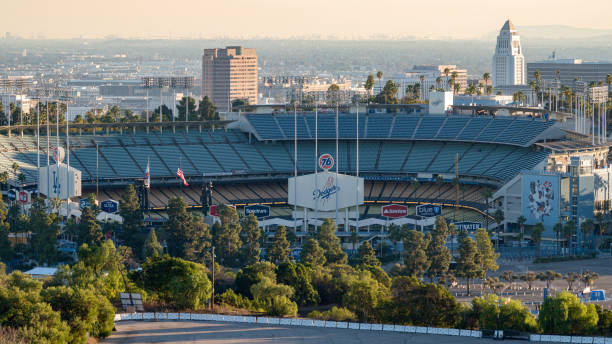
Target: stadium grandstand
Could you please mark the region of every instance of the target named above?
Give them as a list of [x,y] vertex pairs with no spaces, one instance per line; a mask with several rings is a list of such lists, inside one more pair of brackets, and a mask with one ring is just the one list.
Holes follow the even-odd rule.
[[[83,194],[98,191],[99,200],[118,199],[125,186],[143,179],[148,161],[150,165],[151,189],[149,199],[152,210],[162,214],[169,198],[180,196],[193,208],[201,207],[201,186],[211,180],[214,184],[213,203],[241,206],[252,204],[267,204],[273,206],[272,215],[291,218],[291,209],[287,204],[288,185],[286,179],[294,174],[294,115],[290,113],[253,114],[240,114],[235,121],[226,121],[220,128],[185,128],[178,124],[171,129],[129,130],[130,123],[122,123],[120,128],[79,128],[72,126],[70,138],[70,165],[82,171]],[[413,113],[371,113],[359,115],[359,175],[365,178],[364,206],[360,213],[363,218],[380,217],[379,205],[387,203],[402,203],[406,204],[433,203],[441,204],[450,209],[462,208],[469,218],[482,217],[486,208],[482,188],[498,189],[522,171],[545,167],[550,150],[535,143],[558,135],[554,121],[520,117],[490,117],[458,115],[432,115]],[[319,114],[318,119],[319,152],[315,152],[315,114],[297,113],[297,168],[299,174],[313,173],[318,154],[329,153],[335,157],[340,173],[356,174],[356,154],[357,118],[355,114],[345,113],[338,114],[339,152],[335,154],[335,114]],[[23,134],[0,135],[0,169],[12,172],[11,167],[16,161],[25,177],[24,187],[35,190],[37,178],[37,137],[27,131]],[[46,166],[46,137],[43,130],[40,147],[40,166]],[[182,186],[175,173],[180,166],[190,186]],[[61,128],[59,138],[60,146],[66,146],[66,133]],[[56,146],[56,137],[53,131],[49,149]]]

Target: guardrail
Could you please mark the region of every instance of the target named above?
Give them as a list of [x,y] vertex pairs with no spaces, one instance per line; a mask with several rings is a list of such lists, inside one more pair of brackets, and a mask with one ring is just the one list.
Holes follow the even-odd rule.
[[299,326],[304,327],[332,328],[349,329],[369,331],[379,331],[400,332],[421,334],[442,335],[482,338],[482,331],[445,328],[427,327],[397,325],[387,324],[378,324],[332,321],[308,319],[296,318],[282,318],[250,316],[240,316],[213,314],[185,313],[156,313],[121,313],[115,315],[115,322],[128,321],[165,320],[173,320],[233,322],[240,323],[252,323],[270,325]]
[[[355,330],[399,332],[419,334],[440,335],[482,338],[484,332],[475,330],[397,325],[389,324],[377,324],[335,321],[295,318],[282,318],[259,316],[249,316],[193,313],[172,313],[148,312],[146,313],[120,313],[115,315],[114,322],[129,321],[157,321],[161,320],[192,321],[213,321],[257,324],[327,328],[351,329]],[[612,344],[612,338],[603,337],[571,336],[529,334],[529,341],[534,342],[561,343]],[[503,338],[503,331],[495,330],[494,338]]]

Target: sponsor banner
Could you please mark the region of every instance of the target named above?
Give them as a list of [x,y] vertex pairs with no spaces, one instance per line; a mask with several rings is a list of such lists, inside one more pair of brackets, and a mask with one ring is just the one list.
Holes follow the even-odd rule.
[[105,212],[108,213],[116,213],[118,212],[119,204],[117,201],[113,200],[106,200],[100,203],[100,209]]
[[408,207],[404,205],[394,204],[390,204],[392,205],[386,205],[381,208],[381,212],[382,216],[389,218],[399,218],[407,216],[408,212]]
[[13,189],[9,190],[8,190],[7,194],[7,198],[11,201],[15,201],[17,198],[17,191]]
[[417,216],[428,217],[432,217],[441,215],[441,206],[437,205],[429,204],[424,204],[422,205],[418,205],[416,208],[416,214]]
[[330,153],[325,153],[320,156],[318,161],[319,163],[319,167],[324,170],[327,171],[334,167],[335,162],[333,157]]
[[244,211],[244,215],[247,216],[251,214],[253,214],[258,218],[264,218],[270,216],[270,208],[269,206],[261,205],[248,205],[250,206],[245,206]]
[[522,174],[522,203],[523,215],[526,219],[526,224],[530,225],[534,225],[539,222],[542,222],[546,228],[551,228],[559,221],[560,187],[560,179],[559,175],[553,174]]
[[91,206],[91,205],[88,198],[82,198],[81,200],[80,198],[79,204],[80,210],[82,210]]
[[29,203],[30,198],[30,194],[28,192],[24,191],[19,191],[18,196],[18,201],[23,204]]
[[454,224],[456,228],[457,231],[465,230],[468,231],[474,231],[482,227],[482,224],[479,222],[463,221],[461,222],[455,222]]

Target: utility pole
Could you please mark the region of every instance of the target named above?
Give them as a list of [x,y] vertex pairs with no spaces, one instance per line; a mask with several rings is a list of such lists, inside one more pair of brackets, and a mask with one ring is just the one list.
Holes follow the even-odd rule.
[[211,304],[211,311],[214,311],[214,302],[215,284],[215,255],[214,250],[215,252],[215,246],[212,246],[212,285]]

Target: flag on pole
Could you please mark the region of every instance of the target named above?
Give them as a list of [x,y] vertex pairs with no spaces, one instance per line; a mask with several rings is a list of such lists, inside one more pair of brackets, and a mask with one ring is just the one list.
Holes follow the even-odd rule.
[[150,173],[149,158],[147,161],[147,165],[145,173],[145,187],[148,189],[150,189]]
[[186,180],[184,176],[183,172],[179,167],[177,170],[177,175],[183,182],[184,186],[189,186],[189,185]]

